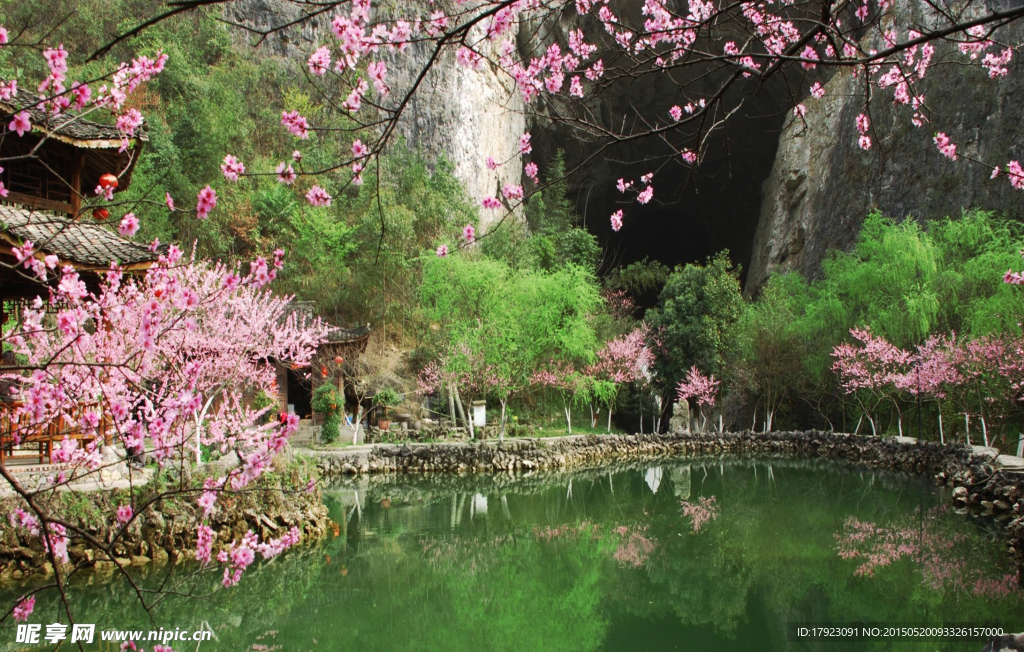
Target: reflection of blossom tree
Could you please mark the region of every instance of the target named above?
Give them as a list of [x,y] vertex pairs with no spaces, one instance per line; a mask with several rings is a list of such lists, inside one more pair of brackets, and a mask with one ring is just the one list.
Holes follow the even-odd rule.
[[625,526],[619,526],[615,531],[620,537],[620,542],[612,557],[621,564],[637,568],[641,567],[647,563],[649,557],[656,547],[655,541],[644,534],[648,530],[646,526],[637,526],[631,529]]
[[938,507],[928,511],[916,525],[894,525],[886,526],[860,520],[853,516],[848,517],[841,532],[835,534],[837,553],[842,559],[857,559],[862,562],[854,572],[856,576],[873,577],[877,569],[886,567],[901,559],[908,558],[917,564],[925,585],[933,590],[946,589],[955,593],[972,592],[975,596],[1004,597],[1015,591],[1015,575],[989,576],[983,568],[971,562],[968,555],[963,554],[962,547],[970,542],[964,533],[943,531],[940,527],[940,519],[946,508]]
[[717,519],[719,511],[714,495],[709,497],[700,497],[697,502],[685,501],[681,501],[682,514],[691,519],[691,525],[694,533],[698,533],[707,522]]

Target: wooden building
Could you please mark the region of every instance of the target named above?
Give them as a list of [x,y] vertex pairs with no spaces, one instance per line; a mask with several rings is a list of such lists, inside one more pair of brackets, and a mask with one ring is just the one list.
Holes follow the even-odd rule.
[[[370,326],[367,324],[349,329],[336,329],[329,334],[328,340],[319,347],[309,367],[296,369],[280,362],[275,362],[277,375],[278,401],[280,411],[285,413],[293,412],[302,418],[310,418],[314,417],[311,405],[313,391],[326,381],[336,383],[343,394],[345,380],[341,366],[334,361],[338,358],[352,363],[365,351],[371,332]],[[290,310],[311,318],[313,314],[313,302],[293,301]]]
[[[71,113],[63,113],[53,116],[33,108],[27,109],[32,122],[32,131],[19,137],[14,133],[4,133],[0,141],[0,167],[4,168],[0,178],[9,193],[1,202],[76,217],[82,212],[83,200],[93,196],[103,174],[112,174],[118,178],[117,192],[121,192],[129,186],[136,163],[148,139],[145,123],[132,138],[125,139],[115,127],[91,122]],[[0,102],[0,125],[6,127],[18,109],[9,103]]]
[[[129,273],[148,269],[167,248],[156,251],[122,237],[114,231],[97,223],[83,207],[83,198],[92,197],[103,173],[118,177],[117,193],[125,190],[130,183],[131,175],[146,140],[144,128],[125,143],[116,127],[91,122],[69,113],[49,117],[37,109],[28,109],[33,123],[32,131],[20,137],[13,133],[0,134],[0,178],[8,194],[0,199],[0,311],[16,309],[18,304],[45,293],[46,289],[30,271],[18,265],[11,249],[28,241],[33,242],[37,258],[56,255],[60,266],[71,265],[93,291],[112,261],[117,261]],[[5,128],[16,108],[0,101],[0,126]],[[51,283],[58,282],[57,274],[49,274]],[[0,322],[7,321],[4,312],[0,312]]]

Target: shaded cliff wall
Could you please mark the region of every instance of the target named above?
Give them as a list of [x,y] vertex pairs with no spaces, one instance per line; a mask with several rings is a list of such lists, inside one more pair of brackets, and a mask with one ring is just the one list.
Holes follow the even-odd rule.
[[[1016,57],[1007,76],[994,80],[988,77],[987,70],[952,47],[939,44],[932,68],[916,85],[931,112],[929,124],[913,127],[910,107],[891,103],[892,92],[875,89],[871,112],[873,147],[867,152],[858,147],[855,119],[864,109],[864,79],[844,70],[825,85],[827,95],[821,100],[806,98],[806,118],[787,117],[772,170],[762,187],[762,200],[745,290],[749,294],[759,290],[773,271],[797,270],[812,277],[820,274],[820,265],[830,248],[849,250],[855,242],[866,215],[874,208],[892,217],[926,219],[960,215],[963,209],[977,207],[999,211],[1014,219],[1024,218],[1024,193],[1013,189],[1004,175],[990,181],[991,169],[966,158],[1004,167],[1009,160],[1024,159],[1024,75]],[[900,1],[897,27],[902,35],[908,25],[932,22],[922,0]],[[961,159],[954,163],[940,154],[932,140],[936,132],[945,132],[957,145]],[[1021,43],[1024,26],[1019,22],[998,33],[1002,42]],[[985,11],[985,3],[972,4],[971,11]]]

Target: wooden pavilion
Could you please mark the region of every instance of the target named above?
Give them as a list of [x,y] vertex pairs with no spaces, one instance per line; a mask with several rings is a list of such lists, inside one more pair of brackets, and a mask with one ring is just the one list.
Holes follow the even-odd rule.
[[[126,189],[147,135],[144,128],[127,140],[115,127],[91,122],[73,114],[48,115],[36,109],[28,109],[33,124],[32,131],[20,136],[5,130],[13,114],[21,110],[5,102],[0,103],[0,167],[4,167],[0,177],[7,195],[0,198],[0,323],[4,323],[24,303],[48,294],[48,286],[17,261],[12,250],[31,240],[36,257],[56,256],[59,267],[72,266],[91,290],[97,289],[103,274],[115,260],[129,273],[143,271],[152,266],[167,247],[154,250],[123,237],[83,215],[83,198],[93,194],[102,174],[112,174],[118,178],[117,193]],[[15,452],[14,439],[21,440],[21,449],[39,447],[30,457],[37,457],[40,463],[48,461],[53,443],[67,436],[82,439],[103,438],[107,418],[96,432],[86,436],[68,423],[54,423],[27,433],[9,403],[0,405],[0,463]],[[50,274],[47,283],[58,283],[58,274]]]

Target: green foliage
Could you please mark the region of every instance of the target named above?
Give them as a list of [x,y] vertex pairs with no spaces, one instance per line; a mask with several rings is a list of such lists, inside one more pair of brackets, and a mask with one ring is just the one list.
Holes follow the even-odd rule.
[[341,413],[344,405],[344,398],[333,384],[326,382],[315,389],[312,396],[311,405],[314,411],[325,416],[325,420],[322,426],[320,435],[322,443],[332,443],[340,438]]
[[568,265],[556,271],[513,270],[505,262],[462,255],[443,259],[436,258],[426,261],[421,295],[425,320],[439,325],[434,345],[450,373],[473,374],[488,369],[488,391],[503,400],[525,387],[531,374],[541,366],[554,361],[589,362],[593,357],[597,344],[590,317],[600,304],[596,281],[591,272],[575,265]]
[[[782,383],[776,388],[785,395],[797,394],[816,404],[841,398],[831,366],[834,346],[849,341],[851,328],[867,328],[900,347],[911,349],[934,334],[954,332],[970,338],[995,333],[1021,334],[1019,322],[1024,314],[1024,292],[1001,281],[1005,271],[1018,265],[1024,244],[1024,230],[1021,225],[975,209],[956,219],[933,220],[922,225],[912,219],[898,222],[874,212],[868,216],[855,247],[850,253],[833,252],[823,265],[823,278],[809,282],[797,273],[773,276],[760,299],[745,311],[739,331],[739,379],[748,395],[767,402],[765,378],[771,374]],[[833,416],[842,419],[838,406],[832,409]],[[767,355],[769,350],[779,351],[780,355]],[[784,352],[796,349],[796,357]]]
[[660,305],[647,313],[647,321],[656,331],[664,349],[657,362],[658,374],[662,382],[674,386],[692,365],[696,365],[705,373],[722,377],[726,369],[726,361],[735,342],[735,327],[743,308],[738,271],[729,260],[728,252],[724,251],[706,260],[705,265],[689,264],[675,269],[670,275],[660,295]]
[[605,287],[610,290],[624,290],[631,293],[638,294],[660,289],[668,279],[670,272],[667,266],[658,261],[653,261],[646,257],[641,260],[612,270],[605,276]]
[[329,382],[325,382],[313,391],[311,406],[314,411],[321,414],[328,415],[335,414],[339,412],[343,403],[343,398],[336,387]]
[[734,373],[737,388],[749,398],[761,404],[760,414],[767,419],[773,417],[783,401],[803,389],[806,379],[804,367],[804,341],[797,316],[800,307],[789,294],[792,276],[773,276],[757,302],[747,305],[736,326],[738,363]]
[[398,392],[393,389],[388,387],[385,387],[376,392],[372,399],[373,404],[380,407],[385,410],[390,407],[394,407],[400,404],[402,399]]
[[525,213],[530,236],[526,243],[526,256],[532,267],[545,270],[555,270],[567,265],[575,265],[593,271],[601,264],[602,252],[596,237],[578,225],[578,219],[568,194],[568,187],[564,178],[565,168],[563,151],[559,151],[549,167],[545,181],[549,185],[542,191],[534,194],[527,203]]
[[321,428],[320,438],[322,443],[329,444],[340,440],[340,432],[341,418],[338,413],[332,413],[327,416]]

